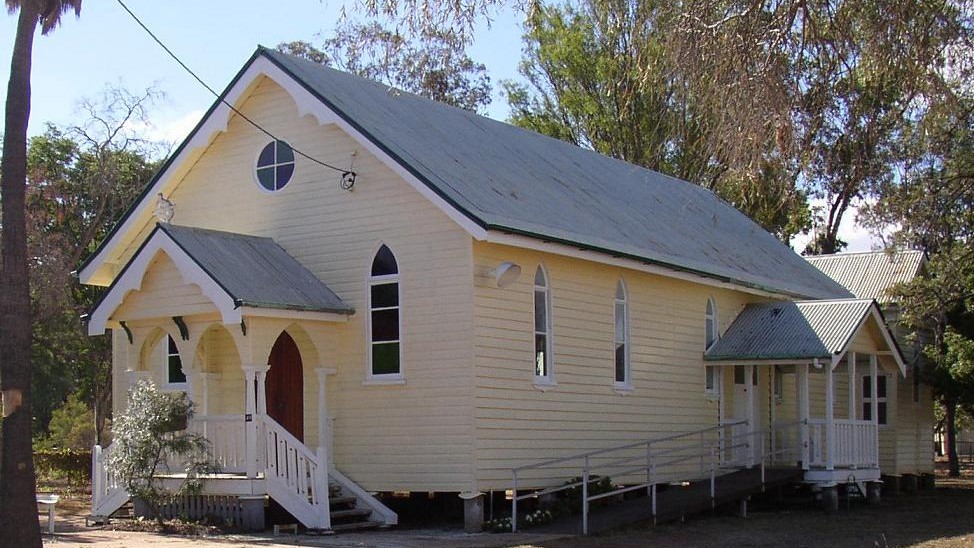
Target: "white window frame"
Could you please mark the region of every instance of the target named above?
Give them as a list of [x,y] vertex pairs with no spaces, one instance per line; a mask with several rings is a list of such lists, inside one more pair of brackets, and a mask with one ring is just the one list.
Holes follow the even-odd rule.
[[[369,259],[367,268],[366,299],[367,304],[366,331],[366,379],[364,384],[405,384],[405,367],[403,337],[403,318],[401,270],[400,262],[394,250],[387,244],[383,243],[379,245]],[[399,355],[399,370],[395,373],[374,374],[372,359],[374,342],[372,338],[372,315],[374,311],[397,309],[398,337],[395,341],[379,341],[383,343],[397,343]],[[397,305],[393,307],[385,307],[373,309],[371,295],[373,286],[393,283],[397,283]],[[375,260],[382,247],[386,247],[392,255],[396,265],[396,274],[372,276],[372,267]]]
[[[189,376],[186,371],[185,365],[178,344],[173,336],[166,331],[159,339],[158,345],[159,347],[160,361],[162,365],[162,390],[167,391],[181,391],[186,392],[188,389],[188,380]],[[172,382],[169,373],[169,361],[172,356],[177,356],[180,360],[180,368],[186,380],[179,382]],[[176,349],[175,355],[170,350],[170,341]]]
[[[618,391],[627,391],[632,390],[631,352],[630,319],[628,292],[624,280],[620,279],[617,284],[613,309],[613,337],[614,341],[613,348],[613,388]],[[623,344],[623,381],[618,379],[617,349],[619,344]],[[618,324],[620,317],[618,312],[620,305],[622,309],[622,340],[618,337],[620,329]]]
[[[705,351],[714,345],[719,338],[718,314],[716,302],[713,297],[708,297],[705,312]],[[715,398],[720,396],[721,392],[721,369],[715,365],[707,365],[705,362],[704,373],[704,380],[705,394],[709,397]],[[709,380],[712,386],[707,387]]]
[[[876,377],[877,380],[876,387],[877,394],[867,398],[865,391],[865,383],[871,383],[871,376],[867,374],[862,376],[863,382],[860,386],[862,391],[861,406],[861,420],[873,420],[873,417],[866,419],[866,409],[870,409],[870,415],[874,396],[877,403],[877,415],[876,422],[881,427],[889,427],[890,409],[888,401],[890,388],[890,383],[885,374],[879,372]],[[878,416],[882,416],[878,411],[880,404],[885,405],[885,421],[880,421]],[[884,385],[884,396],[880,397],[878,395],[880,383]]]
[[[539,264],[535,272],[532,296],[532,339],[531,344],[533,360],[532,366],[533,374],[533,382],[536,387],[542,390],[555,385],[554,370],[552,304],[551,279],[544,265]],[[537,374],[538,368],[536,346],[536,339],[539,334],[545,335],[545,350],[547,357],[545,375]],[[537,321],[535,313],[537,306],[536,300],[539,292],[543,293],[545,316],[545,332],[537,331]],[[539,271],[544,281],[544,286],[537,285],[537,276]]]

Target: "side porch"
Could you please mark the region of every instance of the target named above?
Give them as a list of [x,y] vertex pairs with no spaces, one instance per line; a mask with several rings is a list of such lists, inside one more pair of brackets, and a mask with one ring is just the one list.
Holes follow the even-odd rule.
[[[803,470],[803,480],[825,490],[832,497],[836,484],[855,484],[865,495],[867,483],[881,480],[880,424],[886,424],[886,375],[905,374],[904,362],[874,301],[842,300],[789,303],[765,303],[746,307],[721,338],[706,352],[705,361],[723,379],[720,405],[722,422],[738,422],[733,438],[767,430],[772,455],[790,460]],[[754,462],[754,442],[731,450],[725,461],[749,465]]]

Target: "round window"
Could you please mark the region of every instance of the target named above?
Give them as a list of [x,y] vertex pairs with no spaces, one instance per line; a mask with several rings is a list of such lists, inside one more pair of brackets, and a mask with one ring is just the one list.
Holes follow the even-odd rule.
[[288,184],[293,174],[295,165],[294,151],[286,142],[278,140],[269,143],[262,149],[258,157],[256,167],[256,179],[263,188],[269,191],[278,191]]

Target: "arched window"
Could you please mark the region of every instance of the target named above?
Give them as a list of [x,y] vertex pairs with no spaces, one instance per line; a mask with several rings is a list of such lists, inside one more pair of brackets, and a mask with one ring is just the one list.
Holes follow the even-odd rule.
[[[709,349],[718,339],[717,309],[713,298],[709,298],[706,305],[705,328],[705,350]],[[708,394],[715,395],[719,393],[719,377],[717,367],[708,365],[705,368],[705,389]]]
[[372,263],[369,278],[369,354],[370,366],[369,373],[370,377],[388,378],[401,376],[401,350],[400,329],[401,325],[399,287],[399,272],[397,262],[393,253],[386,245],[382,245],[376,254]]
[[629,324],[629,315],[627,295],[624,283],[621,279],[617,285],[614,304],[615,346],[615,381],[616,387],[629,387],[631,383],[630,358],[629,359],[630,346],[629,339],[630,335]]
[[534,282],[534,313],[535,355],[535,382],[551,382],[553,378],[552,363],[551,310],[551,295],[547,277],[543,267],[539,266],[536,271]]
[[165,377],[165,384],[171,388],[183,388],[187,381],[187,378],[182,368],[182,363],[178,348],[172,336],[165,335],[160,345],[163,349],[163,369]]

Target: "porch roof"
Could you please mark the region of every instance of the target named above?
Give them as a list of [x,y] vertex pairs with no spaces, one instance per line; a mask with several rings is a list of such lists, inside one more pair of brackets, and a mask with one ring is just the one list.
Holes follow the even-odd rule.
[[353,309],[345,303],[329,288],[271,238],[159,223],[157,228],[163,231],[227,292],[237,306],[339,313],[352,313]]
[[887,328],[877,305],[872,299],[843,299],[810,301],[753,303],[746,306],[723,335],[704,355],[704,359],[711,362],[752,360],[759,361],[831,360],[843,354],[866,322],[873,318],[882,333],[889,349],[901,370],[904,368],[901,354]]
[[89,318],[89,334],[103,333],[107,323],[130,291],[139,290],[153,258],[162,251],[171,258],[187,282],[198,285],[220,312],[225,323],[239,323],[243,313],[257,309],[283,310],[314,314],[330,319],[345,318],[355,310],[340,299],[332,290],[270,238],[159,223],[96,305]]

